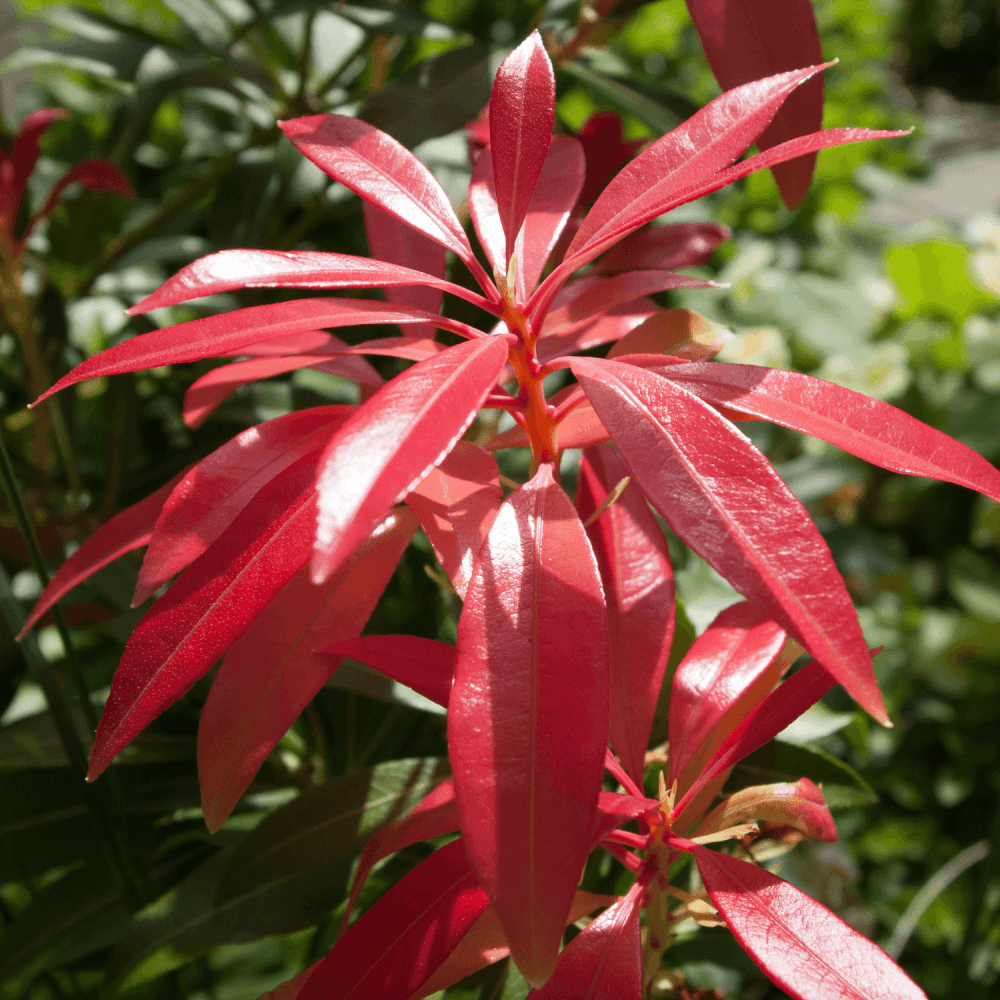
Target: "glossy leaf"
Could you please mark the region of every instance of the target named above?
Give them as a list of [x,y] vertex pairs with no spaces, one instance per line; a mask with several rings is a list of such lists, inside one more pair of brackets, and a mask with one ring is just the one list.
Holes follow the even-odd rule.
[[536,350],[539,360],[544,363],[557,357],[584,351],[596,346],[622,339],[661,310],[652,299],[640,297],[598,314],[588,321],[564,333],[543,330],[537,342]]
[[[718,353],[733,336],[730,330],[692,311],[684,309],[668,309],[659,311],[632,330],[612,347],[608,354],[609,358],[640,354],[666,354],[676,358],[687,358],[700,361],[708,361]],[[664,366],[655,370],[664,375],[668,369]]]
[[690,223],[648,227],[624,239],[594,261],[594,270],[601,273],[615,273],[630,270],[650,269],[669,270],[705,263],[715,248],[731,236],[728,228],[716,223]]
[[65,595],[100,569],[127,552],[148,544],[153,533],[155,523],[174,488],[186,474],[181,473],[150,496],[115,515],[95,532],[66,561],[53,576],[32,610],[19,635],[19,639],[42,618],[45,613]]
[[723,406],[738,415],[765,419],[822,439],[890,471],[953,482],[1000,500],[1000,472],[968,447],[893,406],[829,382],[798,373],[747,365],[692,364],[666,367],[659,373],[714,405]]
[[604,601],[597,566],[586,534],[568,498],[553,480],[551,466],[543,465],[533,479],[505,501],[483,546],[466,598],[458,629],[458,657],[449,713],[449,747],[466,843],[474,867],[506,931],[514,960],[527,980],[540,986],[551,974],[571,901],[587,855],[600,787],[607,733],[608,659]]
[[427,323],[465,335],[479,336],[462,323],[382,302],[357,299],[305,299],[260,306],[182,323],[137,336],[84,361],[39,397],[34,406],[52,394],[82,380],[235,353],[260,342],[321,327],[338,327],[359,325]]
[[[573,408],[561,419],[556,431],[556,443],[560,451],[570,448],[585,448],[601,443],[609,438],[609,434],[590,404],[585,402]],[[528,437],[520,426],[515,426],[502,433],[487,443],[486,447],[492,451],[510,447],[529,447]]]
[[569,997],[585,997],[589,1000],[643,1000],[642,954],[638,908],[644,887],[637,882],[622,899],[595,919],[575,937],[561,954],[554,974],[544,987],[531,991],[527,996],[533,1000],[562,1000]]
[[810,837],[821,841],[832,842],[838,840],[836,826],[820,790],[809,778],[803,777],[796,782],[746,787],[728,796],[706,816],[695,833],[700,836],[730,828],[756,819],[793,827]]
[[214,544],[154,606],[137,627],[123,653],[97,732],[88,776],[92,781],[109,765],[117,753],[153,719],[188,690],[234,642],[308,558],[315,516],[314,458],[304,457],[261,490]]
[[470,868],[463,841],[458,839],[441,848],[405,876],[353,925],[311,975],[299,994],[300,1000],[345,1000],[351,998],[370,1000],[394,1000],[411,995],[450,954],[489,904],[485,892],[480,889]]
[[[723,731],[712,753],[740,719],[732,719],[731,710],[750,693],[752,708],[766,697],[779,678],[771,668],[777,663],[787,638],[783,629],[760,608],[748,602],[742,602],[722,611],[703,634],[697,638],[675,672],[670,695],[669,722],[670,765],[668,784],[681,779],[691,762],[709,751],[708,740],[721,726]],[[728,715],[729,726],[721,725]]]
[[[773,74],[822,61],[822,49],[811,0],[687,0],[688,9],[700,37],[706,58],[719,85],[725,90]],[[815,131],[821,127],[823,114],[823,78],[817,75],[791,95],[757,139],[757,146],[763,150],[789,139]],[[809,187],[815,163],[815,154],[778,166],[773,172],[785,205],[793,209],[800,203]]]
[[926,1000],[924,992],[875,944],[855,931],[829,910],[767,870],[695,845],[693,852],[704,883],[712,901],[741,945],[776,985],[797,1000]]
[[224,822],[272,749],[332,674],[335,664],[318,650],[329,643],[360,635],[417,526],[406,509],[390,514],[343,568],[321,586],[312,585],[303,563],[308,551],[296,556],[301,569],[265,607],[256,607],[253,622],[229,650],[215,678],[201,717],[198,742],[198,758],[203,810],[207,826],[214,831]]
[[658,811],[660,807],[659,801],[655,799],[640,798],[635,796],[602,791],[599,795],[597,814],[591,844],[594,848],[612,831],[641,816]]
[[[428,169],[396,140],[359,119],[336,115],[315,115],[281,123],[282,130],[301,152],[330,176],[378,208],[453,252],[468,266],[489,296],[492,285],[475,259],[470,243],[444,191]],[[491,295],[496,302],[495,289]]]
[[373,635],[365,637],[341,640],[323,648],[322,653],[327,656],[350,657],[413,689],[425,697],[446,708],[454,675],[456,648],[436,640],[400,635]]
[[[628,774],[641,784],[646,749],[673,637],[674,613],[674,580],[666,541],[639,488],[630,484],[613,504],[587,529],[601,572],[607,605],[609,647],[610,703],[609,740]],[[608,444],[587,449],[580,460],[576,504],[582,519],[586,521],[629,472],[615,450]]]
[[378,391],[337,431],[320,460],[317,477],[318,501],[317,535],[312,565],[313,581],[322,582],[370,532],[389,507],[408,494],[451,449],[469,425],[506,363],[508,348],[504,337],[489,337],[456,345],[410,368]]
[[[427,253],[417,259],[439,269],[442,273],[426,273],[411,266],[379,259],[313,251],[287,251],[236,249],[221,251],[199,259],[183,268],[153,293],[128,310],[131,316],[198,298],[243,288],[285,287],[294,288],[382,288],[394,290],[386,296],[391,302],[433,313],[437,313],[443,291],[447,290],[476,304],[486,304],[481,296],[443,279],[443,267]],[[378,245],[387,253],[406,253],[401,238],[394,245]],[[422,292],[415,288],[410,294],[395,292],[399,287],[427,286]],[[444,250],[424,238],[433,247],[443,266]],[[379,213],[398,229],[404,229],[394,218]],[[422,239],[414,230],[405,229],[410,239]]]
[[502,499],[497,463],[486,450],[468,441],[460,440],[452,450],[404,499],[414,513],[459,596],[464,598],[476,556],[499,510]]
[[678,536],[749,599],[753,600],[804,646],[876,720],[888,719],[853,605],[825,542],[806,512],[761,453],[735,427],[700,400],[660,376],[614,361],[574,358],[568,362],[646,496]]
[[321,449],[329,436],[354,408],[349,406],[325,406],[288,414],[249,428],[205,458],[182,476],[161,506],[138,580],[133,606],[140,604],[162,585],[201,555],[222,533],[262,488],[298,460]]
[[516,238],[527,213],[550,146],[555,110],[555,81],[553,69],[539,34],[536,30],[504,60],[497,72],[490,99],[491,156],[496,190],[497,205],[506,243],[504,265],[513,252]]

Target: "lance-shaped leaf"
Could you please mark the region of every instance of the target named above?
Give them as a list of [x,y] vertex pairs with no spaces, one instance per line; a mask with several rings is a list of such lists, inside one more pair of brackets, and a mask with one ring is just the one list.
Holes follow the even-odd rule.
[[490,148],[499,214],[506,241],[505,264],[513,252],[516,238],[527,213],[550,145],[555,111],[555,81],[553,69],[537,29],[504,60],[497,72],[490,98]]
[[493,301],[498,299],[496,290],[476,260],[467,237],[443,189],[428,169],[402,145],[386,134],[359,119],[337,115],[316,115],[280,123],[282,130],[301,152],[330,176],[378,208],[453,252],[464,262]]
[[352,380],[372,388],[380,387],[384,380],[368,362],[359,357],[338,357],[335,352],[325,352],[316,354],[296,354],[289,357],[266,357],[234,362],[214,369],[194,381],[186,391],[182,411],[185,424],[192,429],[202,426],[211,414],[236,390],[250,383],[307,367],[311,367]]
[[818,437],[890,471],[956,483],[1000,500],[1000,472],[973,450],[893,406],[829,382],[799,373],[746,365],[689,364],[665,367],[658,372],[711,404],[723,407],[740,417],[757,417]]
[[[618,499],[587,529],[600,568],[607,603],[610,689],[609,739],[629,776],[641,783],[646,748],[673,638],[674,614],[674,584],[667,543],[639,488],[630,483]],[[609,444],[587,449],[580,461],[576,505],[585,522],[629,473],[617,452]]]
[[551,975],[571,901],[587,855],[603,770],[608,714],[608,658],[604,600],[597,565],[586,533],[568,497],[553,480],[551,467],[543,464],[533,479],[504,502],[480,553],[459,623],[456,675],[449,710],[450,753],[469,856],[507,934],[515,963],[529,982],[540,985]]
[[470,868],[463,841],[459,838],[432,854],[392,888],[353,925],[311,975],[299,994],[300,1000],[394,1000],[411,995],[440,966],[487,907],[488,900]]
[[597,814],[591,842],[592,847],[596,847],[610,832],[641,816],[658,811],[660,807],[659,801],[655,799],[639,798],[634,796],[602,791],[599,796]]
[[275,745],[331,675],[336,664],[318,650],[331,642],[354,637],[362,631],[416,528],[413,517],[404,509],[391,513],[342,570],[322,586],[313,585],[304,566],[255,619],[229,651],[214,681],[199,722],[198,761],[204,817],[209,829],[214,831],[224,822]]
[[[510,952],[503,930],[494,910],[490,907],[479,918],[449,957],[410,999],[419,1000],[448,987],[469,975],[508,956]],[[609,907],[619,902],[620,897],[578,891],[575,895],[567,920],[568,925],[602,907]]]
[[[754,707],[769,693],[779,678],[771,668],[778,660],[787,638],[783,629],[755,604],[742,602],[722,611],[703,634],[699,636],[676,670],[671,688],[668,726],[670,753],[668,784],[681,779],[694,757],[713,752],[738,722],[731,717],[733,707],[750,695],[749,707]],[[720,731],[715,746],[709,746],[709,737]],[[729,726],[721,725],[729,715]]]
[[115,164],[100,158],[88,158],[73,165],[55,184],[51,190],[43,207],[34,215],[26,228],[25,237],[38,221],[48,216],[54,208],[63,191],[71,184],[77,183],[91,191],[115,193],[134,200],[136,196],[135,192],[125,176]]
[[35,405],[54,393],[82,380],[235,353],[260,342],[303,331],[314,331],[319,327],[338,327],[360,325],[428,323],[466,336],[479,337],[480,333],[462,323],[388,303],[356,299],[330,299],[297,300],[254,307],[182,323],[137,336],[105,351],[79,365],[38,398]]
[[[660,310],[632,330],[612,347],[608,354],[609,359],[627,355],[662,354],[706,362],[717,354],[733,336],[730,330],[692,311],[684,309]],[[666,365],[663,370],[655,369],[661,374],[665,373]]]
[[[246,249],[222,250],[199,259],[183,268],[153,293],[127,311],[134,315],[198,298],[242,288],[282,287],[297,288],[383,288],[393,291],[401,286],[428,286],[422,295],[387,294],[388,301],[436,314],[444,289],[485,308],[490,305],[480,295],[443,279],[443,275],[428,274],[410,267],[373,258],[309,251],[281,251]],[[430,244],[440,251],[443,263],[444,251],[435,244]]]
[[497,336],[459,344],[417,364],[379,390],[334,435],[320,461],[317,475],[318,503],[317,533],[312,568],[314,582],[321,582],[356,548],[390,507],[405,496],[448,453],[471,422],[506,363],[508,348],[505,338]]
[[321,330],[307,330],[282,335],[234,350],[219,356],[240,357],[283,357],[298,353],[320,352],[343,345],[343,341],[333,335]]
[[163,506],[180,480],[186,475],[182,472],[150,496],[115,515],[88,538],[73,555],[69,557],[54,575],[38,600],[19,635],[18,640],[61,598],[100,569],[127,552],[148,544]]
[[679,537],[738,589],[787,630],[880,722],[888,720],[854,608],[826,544],[803,507],[748,438],[705,403],[665,379],[635,367],[608,360],[574,359],[568,361],[645,495]]
[[235,641],[308,558],[315,515],[315,458],[306,456],[261,490],[209,550],[198,559],[142,620],[130,639],[115,675],[95,740],[88,777],[93,780],[110,764],[116,754],[156,716],[185,693]]
[[803,777],[796,782],[746,787],[728,796],[706,816],[694,834],[700,836],[724,830],[757,819],[793,827],[816,840],[832,842],[837,839],[836,825],[819,788],[808,778]]
[[615,307],[564,333],[543,330],[536,344],[536,352],[539,360],[544,363],[557,357],[584,351],[596,346],[621,339],[662,309],[650,298],[641,297]]
[[263,423],[243,432],[208,456],[184,474],[161,507],[138,580],[133,606],[140,604],[162,585],[201,555],[222,533],[263,487],[300,459],[321,449],[329,436],[354,408],[350,406],[325,406],[288,414]]
[[729,238],[730,232],[727,227],[714,223],[683,223],[674,225],[651,226],[626,238],[594,261],[594,270],[603,273],[614,273],[628,270],[651,269],[671,270],[703,263],[707,261],[716,247]]
[[364,883],[374,866],[381,860],[416,843],[457,831],[460,825],[458,810],[453,781],[448,778],[428,793],[404,818],[387,825],[374,833],[368,841],[359,859],[337,937],[345,932]]
[[[811,0],[687,0],[688,9],[700,37],[707,61],[723,90],[773,74],[822,61],[822,49]],[[757,146],[763,150],[797,136],[813,132],[821,127],[823,110],[823,80],[818,74],[791,95],[757,139]],[[784,202],[789,209],[796,207],[807,192],[815,164],[815,153],[778,166],[773,172]]]
[[327,656],[349,657],[367,665],[416,691],[425,697],[446,708],[454,675],[456,656],[456,648],[440,641],[404,635],[374,635],[361,638],[352,638],[335,642],[323,648],[322,653]]
[[464,598],[476,556],[498,512],[502,499],[498,468],[494,459],[486,450],[464,439],[405,497],[405,501],[417,517],[436,555],[460,597]]
[[22,121],[16,133],[10,159],[13,169],[13,184],[18,193],[22,192],[29,177],[34,169],[40,154],[40,138],[51,126],[55,121],[69,118],[69,112],[61,108],[42,108],[29,113]]
[[623,898],[590,923],[566,948],[559,956],[559,962],[551,979],[541,988],[533,990],[527,995],[532,1000],[562,1000],[569,997],[585,997],[589,1000],[641,1000],[643,993],[642,954],[638,908],[644,887],[638,881]]
[[743,948],[778,987],[797,1000],[927,1000],[924,993],[878,946],[851,928],[833,913],[795,887],[762,868],[692,844],[694,856],[710,898]]

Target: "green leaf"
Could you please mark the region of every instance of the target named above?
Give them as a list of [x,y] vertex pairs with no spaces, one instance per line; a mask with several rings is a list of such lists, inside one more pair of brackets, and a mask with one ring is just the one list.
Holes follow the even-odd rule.
[[949,553],[947,564],[947,581],[949,590],[957,602],[969,613],[990,622],[1000,623],[1000,573],[986,557],[968,548],[957,548]]
[[417,9],[389,0],[352,0],[348,3],[331,5],[329,0],[280,0],[269,9],[268,18],[312,11],[330,11],[370,32],[421,37],[427,34],[429,29],[442,33],[451,33],[448,27],[423,15]]
[[887,270],[904,300],[897,309],[905,319],[922,313],[943,315],[958,321],[975,312],[990,307],[995,300],[972,281],[968,267],[969,249],[961,243],[938,240],[932,240],[921,243],[889,248],[886,257]]
[[[489,46],[476,42],[470,45],[451,50],[434,59],[416,66],[396,82],[376,93],[364,103],[358,113],[358,117],[386,132],[405,146],[412,147],[427,139],[444,135],[457,129],[476,117],[490,97]],[[344,17],[346,8],[337,8],[337,13]]]
[[238,848],[220,886],[220,900],[228,900],[259,886],[305,874],[317,867],[358,853],[375,830],[403,816],[448,775],[447,763],[441,758],[416,758],[389,762],[334,778],[306,792],[268,817]]
[[848,765],[821,749],[774,740],[750,755],[737,765],[726,785],[725,791],[730,792],[752,785],[795,781],[807,776],[821,787],[828,806],[833,810],[870,804],[879,801],[875,791],[860,774]]
[[661,135],[672,130],[680,123],[681,119],[666,108],[622,83],[594,71],[578,62],[564,63],[560,68],[579,80],[603,98],[615,105],[623,112],[637,117],[657,133]]

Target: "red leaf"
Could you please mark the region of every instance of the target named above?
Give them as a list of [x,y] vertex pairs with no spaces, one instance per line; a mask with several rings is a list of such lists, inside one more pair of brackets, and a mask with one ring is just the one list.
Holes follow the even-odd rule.
[[497,72],[490,98],[490,149],[496,188],[497,205],[506,240],[505,265],[513,252],[515,241],[529,208],[551,142],[555,108],[555,81],[553,69],[538,31],[534,32],[504,60]]
[[270,752],[334,671],[330,659],[318,650],[329,642],[358,635],[366,624],[416,527],[413,517],[403,508],[392,513],[339,574],[320,588],[311,583],[304,566],[258,614],[253,622],[230,648],[214,680],[200,719],[198,739],[198,762],[205,825],[213,832],[226,820]]
[[262,488],[303,457],[317,454],[333,431],[354,408],[347,406],[326,406],[284,415],[246,430],[188,470],[162,507],[139,576],[133,606],[140,603],[204,552],[226,529]]
[[16,133],[10,160],[14,169],[13,186],[18,195],[23,191],[40,155],[39,140],[55,121],[69,119],[69,112],[61,108],[42,108],[28,114],[22,121]]
[[[510,952],[503,929],[491,906],[483,913],[449,957],[410,999],[419,1000],[448,987],[469,975],[508,956]],[[567,925],[601,907],[611,906],[618,902],[620,897],[577,891],[567,921]]]
[[[731,331],[690,310],[680,309],[667,309],[659,311],[631,331],[611,348],[608,354],[609,359],[619,357],[628,363],[636,363],[628,355],[662,354],[704,362],[715,356],[733,336]],[[654,367],[658,374],[665,374],[667,369],[662,360],[659,366]],[[652,367],[644,363],[641,367]]]
[[595,847],[610,833],[626,823],[639,817],[659,810],[660,802],[654,799],[638,798],[634,796],[602,791],[599,796],[597,813],[591,846]]
[[[369,202],[363,201],[363,216],[367,238],[372,257],[444,279],[446,272],[446,260],[444,248]],[[385,288],[387,301],[422,309],[432,313],[439,313],[443,297],[442,288],[419,286]],[[433,338],[434,332],[432,328],[411,327],[408,335]],[[463,289],[463,297],[471,294]]]
[[971,449],[895,407],[840,386],[807,375],[756,366],[693,364],[672,366],[658,370],[661,375],[680,384],[709,403],[746,416],[765,419],[820,438],[890,471],[957,483],[1000,500],[1000,472]]
[[307,353],[320,352],[343,345],[343,341],[333,335],[321,330],[308,330],[279,336],[268,340],[261,341],[221,356],[240,357],[283,357],[298,353]]
[[615,307],[572,329],[569,333],[552,332],[543,330],[536,344],[537,357],[543,363],[560,356],[584,351],[596,346],[623,338],[661,310],[652,299],[641,297]]
[[608,658],[604,603],[597,566],[587,536],[568,498],[553,480],[551,466],[543,465],[533,479],[505,501],[483,546],[467,593],[458,631],[458,661],[449,712],[450,753],[469,856],[507,934],[513,958],[529,983],[543,984],[553,969],[568,911],[587,855],[601,781],[607,730]]
[[[427,274],[407,266],[370,258],[311,251],[286,251],[235,249],[221,251],[199,259],[183,268],[156,291],[127,311],[131,316],[198,298],[242,288],[286,287],[293,288],[385,288],[390,302],[435,314],[438,310],[444,289],[486,309],[490,305],[480,295],[443,279],[443,275]],[[430,244],[440,254],[443,262],[444,251],[435,244]],[[412,230],[404,230],[417,239],[423,238]],[[399,223],[381,213],[400,229]],[[406,292],[396,291],[401,287],[408,287]]]
[[683,223],[674,225],[652,226],[631,235],[595,260],[593,270],[602,273],[614,273],[629,270],[652,269],[670,270],[705,263],[716,247],[730,237],[728,227],[713,223]]
[[417,843],[459,830],[459,817],[453,782],[449,777],[435,788],[404,818],[384,826],[376,831],[368,841],[360,857],[352,879],[351,888],[338,934],[338,938],[344,934],[365,881],[373,868],[380,860]]
[[499,510],[502,499],[498,469],[495,461],[487,451],[471,442],[462,440],[404,499],[417,517],[437,557],[460,597],[464,598],[477,554]]
[[[610,661],[610,706],[609,739],[628,774],[641,785],[644,759],[660,689],[669,656],[674,626],[674,584],[667,543],[640,490],[630,483],[619,498],[587,529],[600,569],[606,597]],[[607,444],[587,449],[580,461],[576,505],[582,519],[587,520],[628,472],[617,452]]]
[[589,205],[614,176],[647,143],[645,139],[627,141],[623,139],[622,121],[617,113],[606,111],[591,114],[577,131],[577,138],[584,147],[586,159],[586,181],[579,197],[580,205]]
[[475,416],[506,363],[508,347],[504,337],[489,337],[459,344],[417,364],[381,388],[334,435],[320,461],[317,479],[318,499],[317,533],[312,568],[314,582],[323,581],[369,533],[388,508],[405,496],[450,451]]
[[[774,687],[780,675],[770,668],[777,663],[786,641],[787,635],[763,610],[748,602],[742,602],[722,611],[703,634],[697,638],[675,672],[671,688],[668,727],[670,754],[668,784],[681,780],[697,756],[703,763],[745,715],[745,710],[735,719],[732,710],[738,703],[755,707]],[[684,792],[690,779],[679,787]],[[714,747],[708,742],[715,733]]]
[[[560,451],[570,448],[585,448],[606,441],[610,435],[589,403],[584,402],[570,410],[561,420],[557,426],[556,439],[557,446]],[[510,447],[526,447],[530,444],[523,429],[518,426],[509,429],[488,442],[486,446],[491,452]]]
[[373,635],[362,638],[352,638],[336,642],[323,648],[321,652],[327,656],[349,657],[362,663],[411,688],[442,707],[447,707],[455,669],[456,648],[440,641],[403,635]]
[[124,651],[95,739],[88,778],[92,781],[109,765],[117,753],[156,716],[185,693],[239,637],[308,558],[315,516],[314,457],[306,456],[261,490],[209,550],[204,553],[140,622]]
[[803,892],[762,868],[692,844],[694,856],[710,898],[741,945],[775,984],[796,1000],[926,1000],[926,996],[882,950]]
[[694,833],[699,836],[720,831],[757,819],[791,827],[819,841],[832,842],[837,840],[836,825],[820,790],[810,779],[803,777],[798,782],[746,787],[728,796],[705,817]]
[[211,414],[236,390],[253,382],[307,367],[314,367],[375,388],[383,384],[382,378],[370,364],[360,357],[338,357],[337,353],[325,351],[317,354],[296,354],[289,357],[266,357],[236,362],[213,369],[193,382],[185,393],[182,413],[185,424],[192,429],[202,426]]
[[471,871],[462,839],[458,839],[443,847],[405,876],[353,925],[317,967],[299,994],[300,1000],[395,1000],[410,996],[451,953],[489,904]]
[[106,192],[115,193],[133,200],[137,197],[128,180],[115,164],[100,158],[88,158],[73,165],[53,186],[43,207],[34,214],[25,231],[25,237],[38,221],[48,216],[55,206],[64,189],[72,183],[80,183],[83,187],[96,192]]
[[34,607],[17,638],[21,639],[32,626],[61,598],[100,569],[127,552],[148,544],[161,509],[177,483],[186,475],[182,472],[150,496],[117,514],[94,532],[53,576]]
[[565,1000],[570,997],[592,1000],[643,1000],[642,955],[638,906],[644,887],[636,882],[625,897],[594,920],[574,938],[561,954],[554,975],[544,986],[528,993],[529,1000]]
[[744,594],[788,631],[879,721],[889,722],[854,608],[824,540],[802,506],[767,461],[744,435],[706,404],[664,378],[620,362],[592,359],[573,359],[568,362],[647,497],[677,535]]
[[[723,91],[766,76],[822,61],[822,49],[811,0],[686,0],[710,67]],[[822,126],[823,106],[823,80],[818,74],[789,97],[756,141],[761,151],[789,139],[818,130]],[[795,208],[807,192],[815,163],[814,154],[780,166],[774,172],[785,206]]]
[[467,336],[479,338],[481,334],[463,323],[378,301],[327,298],[323,299],[304,299],[253,307],[174,325],[137,336],[86,360],[39,397],[33,406],[62,389],[86,379],[236,353],[257,343],[273,340],[277,337],[327,327],[388,324],[427,323]]
[[391,216],[455,253],[468,267],[491,301],[498,301],[496,290],[476,260],[466,235],[444,191],[431,173],[412,153],[391,137],[359,119],[337,115],[314,115],[281,123],[282,130],[301,152],[330,176]]

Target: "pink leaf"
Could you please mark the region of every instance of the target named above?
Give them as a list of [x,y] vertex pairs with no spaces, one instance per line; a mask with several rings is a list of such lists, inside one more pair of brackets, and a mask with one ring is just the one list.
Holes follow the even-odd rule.
[[740,944],[776,985],[797,1000],[927,1000],[925,995],[881,949],[800,890],[762,868],[692,844],[694,856],[709,896]]
[[565,1000],[570,997],[592,1000],[643,1000],[642,954],[638,906],[644,887],[636,882],[625,897],[594,920],[574,938],[561,954],[554,975],[543,987],[532,990],[527,996],[532,1000]]
[[117,753],[156,716],[185,693],[239,637],[308,558],[315,516],[314,457],[306,456],[261,490],[209,550],[200,557],[141,621],[125,649],[95,739],[88,778],[92,781],[109,765]]
[[227,818],[273,748],[334,671],[329,657],[319,651],[328,643],[358,635],[366,624],[417,525],[409,512],[404,509],[393,512],[336,577],[320,587],[311,584],[305,567],[272,599],[230,649],[216,676],[201,716],[198,739],[199,776],[205,821],[211,831],[217,830]]
[[485,893],[480,889],[469,866],[463,841],[458,839],[441,848],[405,876],[353,925],[317,967],[299,993],[300,1000],[395,1000],[410,996],[444,962],[489,904]]
[[1000,472],[979,455],[961,443],[892,406],[837,385],[807,375],[756,366],[693,364],[665,367],[658,372],[713,405],[722,406],[735,414],[765,419],[820,438],[890,471],[957,483],[1000,500]]
[[628,270],[655,269],[669,270],[705,263],[716,247],[730,237],[728,227],[713,223],[683,223],[674,225],[652,226],[630,235],[594,261],[594,270],[601,273],[614,273]]
[[[427,274],[407,266],[370,258],[312,251],[286,251],[236,249],[221,251],[199,259],[183,268],[156,291],[127,311],[131,316],[198,298],[242,288],[278,287],[332,289],[343,288],[385,288],[390,302],[435,314],[439,309],[443,290],[449,291],[486,309],[490,305],[480,295],[447,281],[435,274]],[[412,230],[407,231],[415,240],[424,238]],[[381,213],[397,227],[402,228],[396,220]],[[444,251],[435,244],[429,244],[439,251],[443,262]]]
[[[733,708],[751,694],[751,708],[765,698],[778,680],[771,667],[777,663],[786,641],[787,635],[763,610],[748,602],[742,602],[722,611],[703,634],[699,636],[676,670],[672,683],[668,724],[670,751],[669,784],[681,779],[692,760],[714,751],[746,713],[735,719],[731,716]],[[708,747],[709,738],[722,727],[716,746]]]
[[538,359],[544,363],[557,357],[580,352],[624,337],[662,310],[652,299],[640,297],[598,314],[581,325],[570,328],[570,332],[564,333],[543,330],[537,342],[536,348]]
[[505,264],[513,252],[516,237],[527,214],[551,141],[555,107],[555,81],[553,69],[538,31],[534,32],[502,62],[496,76],[490,98],[490,145],[498,209],[506,240]]
[[879,721],[889,722],[853,605],[824,540],[804,509],[767,461],[745,436],[705,403],[662,377],[616,361],[574,358],[568,362],[646,496],[678,536],[743,593],[788,631]]
[[[616,501],[588,529],[602,577],[607,604],[610,663],[610,707],[609,740],[632,779],[641,784],[644,759],[673,635],[674,619],[674,584],[667,543],[639,488],[630,484]],[[587,449],[580,461],[576,506],[585,521],[629,472],[615,450],[607,444]]]
[[377,392],[334,435],[320,461],[317,479],[318,499],[317,533],[312,568],[314,582],[323,581],[369,533],[388,508],[405,496],[448,453],[471,422],[506,363],[509,346],[503,337],[488,337],[456,345],[413,366]]
[[273,338],[255,343],[221,356],[240,357],[283,357],[298,353],[310,353],[321,352],[345,345],[343,341],[333,335],[321,330],[306,330]]
[[591,845],[595,847],[610,833],[630,821],[660,809],[660,802],[656,800],[602,791],[599,796],[597,813]]
[[411,688],[442,707],[447,707],[455,669],[456,647],[435,640],[402,635],[373,635],[362,638],[352,638],[336,642],[323,648],[322,655],[337,657],[337,661],[346,656],[358,661]]
[[280,123],[282,130],[301,152],[330,176],[394,218],[454,252],[465,263],[492,301],[498,301],[496,290],[476,260],[466,235],[443,189],[428,169],[400,143],[360,119],[335,115],[316,115]]
[[308,367],[312,367],[329,372],[374,388],[380,387],[384,382],[376,370],[361,357],[339,357],[336,351],[311,354],[298,354],[287,357],[267,357],[235,362],[213,369],[193,382],[185,393],[182,412],[185,424],[192,429],[200,428],[212,413],[235,391],[252,382]]
[[262,488],[303,457],[317,454],[334,430],[354,408],[347,406],[326,406],[284,415],[244,431],[201,461],[187,472],[162,506],[138,580],[133,606],[140,603],[204,552],[226,529]]
[[32,406],[68,386],[86,379],[230,354],[277,337],[327,327],[388,324],[427,323],[467,336],[480,337],[480,333],[462,323],[377,301],[327,298],[297,300],[253,307],[182,323],[137,336],[86,360],[39,397]]
[[17,638],[22,638],[30,628],[36,624],[48,610],[65,595],[100,569],[127,552],[148,544],[161,510],[177,483],[186,475],[182,472],[150,496],[115,515],[93,533],[55,573],[34,607]]
[[497,463],[486,450],[464,439],[404,498],[417,517],[437,557],[460,597],[464,598],[476,556],[499,510],[502,499]]
[[[641,354],[665,354],[677,358],[706,361],[715,356],[733,336],[732,332],[696,313],[686,309],[668,309],[661,310],[633,329],[611,348],[608,354],[609,359],[622,356],[622,361],[635,362],[623,356]],[[666,366],[654,368],[660,374],[665,374]],[[641,367],[651,367],[645,363]]]
[[[763,77],[822,61],[822,49],[811,0],[686,0],[690,13],[701,40],[707,60],[721,88],[726,90]],[[818,130],[822,126],[823,106],[823,78],[817,75],[792,94],[757,140],[758,147],[763,150],[789,139]],[[807,192],[815,163],[815,153],[782,165],[773,172],[787,208],[795,208]]]
[[533,479],[505,501],[483,546],[459,622],[456,676],[449,708],[450,753],[469,856],[507,934],[514,960],[528,981],[540,986],[552,972],[569,908],[587,855],[601,781],[607,730],[608,659],[604,601],[597,566],[586,534],[567,496],[553,480],[551,467],[543,464]]

